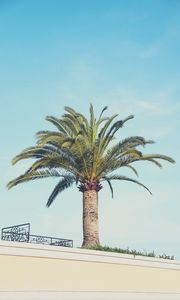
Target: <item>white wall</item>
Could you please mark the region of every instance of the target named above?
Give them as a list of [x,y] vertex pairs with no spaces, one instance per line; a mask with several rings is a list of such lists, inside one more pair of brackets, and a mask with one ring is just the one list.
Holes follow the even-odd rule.
[[180,261],[175,261],[136,256],[127,255],[88,250],[39,245],[0,241],[0,299],[49,299],[53,300],[58,299],[99,300],[105,299],[109,300],[120,299],[156,300],[165,299],[171,300],[176,299],[180,300]]

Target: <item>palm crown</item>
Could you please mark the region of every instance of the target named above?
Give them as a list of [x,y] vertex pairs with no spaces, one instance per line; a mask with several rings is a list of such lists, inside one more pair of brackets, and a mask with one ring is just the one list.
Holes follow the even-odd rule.
[[112,180],[125,180],[133,182],[145,188],[150,192],[148,188],[137,180],[124,176],[115,173],[116,170],[122,167],[129,167],[137,176],[137,171],[132,165],[133,162],[145,160],[153,163],[159,167],[163,167],[157,159],[162,159],[174,163],[174,160],[169,156],[157,154],[144,154],[136,148],[143,145],[155,143],[151,140],[147,140],[140,136],[135,136],[129,137],[112,145],[112,143],[115,139],[115,135],[120,128],[129,120],[134,118],[133,114],[122,120],[115,120],[118,116],[118,114],[108,117],[103,117],[107,107],[103,109],[99,117],[96,119],[94,113],[93,106],[90,104],[90,121],[85,116],[69,107],[65,107],[65,113],[60,119],[52,116],[47,116],[46,119],[56,127],[57,131],[41,131],[37,133],[37,144],[33,147],[27,148],[14,158],[12,162],[14,164],[23,159],[33,158],[36,160],[29,169],[22,175],[13,180],[8,183],[8,189],[20,183],[40,178],[55,177],[61,178],[55,187],[47,202],[47,206],[50,206],[58,194],[76,182],[80,191],[95,190],[97,193],[102,187],[102,182],[106,181],[109,185],[113,196]]

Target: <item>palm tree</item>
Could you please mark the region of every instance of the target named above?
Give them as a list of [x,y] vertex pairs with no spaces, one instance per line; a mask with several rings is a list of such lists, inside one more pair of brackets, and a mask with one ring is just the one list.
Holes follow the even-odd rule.
[[174,160],[169,156],[157,154],[144,154],[136,148],[143,145],[155,143],[151,140],[147,140],[140,136],[132,136],[112,144],[115,139],[115,135],[120,128],[128,121],[135,117],[131,115],[124,119],[115,121],[119,114],[108,117],[104,117],[104,112],[108,109],[105,106],[100,115],[96,120],[94,113],[93,106],[90,104],[90,120],[80,113],[69,107],[65,107],[65,113],[60,119],[52,116],[47,116],[46,119],[56,127],[57,131],[41,131],[37,133],[37,142],[35,146],[26,149],[14,158],[12,162],[13,165],[23,159],[34,158],[35,162],[32,165],[24,174],[9,182],[8,187],[9,189],[16,185],[24,182],[42,178],[53,177],[58,177],[59,180],[47,202],[48,207],[52,204],[58,194],[76,183],[78,188],[83,194],[83,246],[88,247],[100,244],[99,238],[98,219],[98,193],[102,188],[103,182],[108,182],[113,197],[112,180],[126,180],[137,184],[143,187],[151,193],[147,187],[135,179],[113,173],[121,167],[127,167],[137,175],[137,171],[132,165],[133,162],[142,161],[149,161],[161,168],[162,166],[157,159],[165,160],[174,163]]

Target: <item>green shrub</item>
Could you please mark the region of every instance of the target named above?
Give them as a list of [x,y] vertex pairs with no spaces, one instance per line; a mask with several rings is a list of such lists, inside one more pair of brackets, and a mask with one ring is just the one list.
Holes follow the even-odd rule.
[[144,256],[160,258],[173,260],[174,258],[174,256],[169,256],[165,254],[159,255],[155,255],[154,251],[150,252],[145,251],[129,250],[129,248],[125,249],[117,248],[118,247],[113,248],[108,246],[104,246],[98,245],[97,246],[89,247],[81,247],[84,249],[96,250],[101,251],[113,252],[126,254],[130,254],[136,256]]

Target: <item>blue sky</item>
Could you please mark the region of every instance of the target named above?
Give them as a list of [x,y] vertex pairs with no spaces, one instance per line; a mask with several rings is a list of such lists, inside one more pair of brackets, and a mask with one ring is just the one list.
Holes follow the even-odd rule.
[[89,102],[93,103],[97,113],[105,106],[109,106],[108,115],[118,111],[121,118],[134,113],[135,119],[128,122],[119,134],[118,138],[134,135],[139,135],[155,140],[156,144],[148,146],[144,152],[170,154],[176,161],[176,165],[165,163],[162,171],[148,163],[139,163],[137,167],[139,171],[139,179],[152,190],[152,196],[138,186],[125,182],[114,184],[115,197],[111,200],[111,194],[106,185],[99,195],[100,234],[102,244],[140,250],[154,251],[158,254],[166,253],[180,259],[180,244],[179,159],[180,97],[180,2],[175,0],[141,1],[102,0],[34,1],[0,1],[0,98],[1,104],[0,117],[1,127],[0,164],[1,170],[0,195],[0,227],[27,222],[31,223],[31,233],[73,238],[75,246],[80,246],[82,239],[82,195],[74,188],[59,196],[54,204],[48,210],[45,206],[48,196],[56,183],[54,179],[44,180],[20,185],[10,191],[6,189],[7,182],[25,171],[30,162],[24,160],[12,168],[10,160],[23,149],[35,144],[35,133],[40,130],[52,128],[45,119],[46,115],[62,116],[64,105],[71,106],[88,116]]

